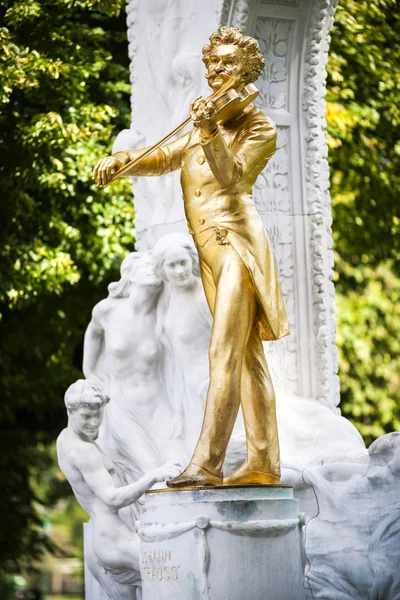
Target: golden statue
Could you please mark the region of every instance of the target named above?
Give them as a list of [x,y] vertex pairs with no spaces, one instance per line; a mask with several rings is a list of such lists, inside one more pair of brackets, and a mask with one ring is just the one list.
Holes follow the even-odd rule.
[[[272,121],[250,102],[255,96],[253,83],[259,76],[265,63],[256,40],[243,34],[241,30],[234,27],[223,27],[210,37],[210,43],[203,47],[203,61],[206,66],[208,83],[215,93],[208,99],[198,98],[192,103],[190,115],[195,127],[192,131],[167,144],[161,145],[169,136],[150,149],[118,152],[99,161],[94,170],[94,176],[103,187],[121,174],[140,176],[159,175],[180,169],[184,203],[188,225],[199,254],[202,279],[208,303],[213,316],[213,326],[209,352],[210,380],[201,434],[190,463],[181,475],[170,480],[167,485],[172,488],[248,484],[278,484],[280,479],[279,444],[277,428],[274,391],[261,340],[276,340],[290,333],[275,263],[268,235],[255,208],[252,197],[252,188],[258,176],[276,150],[276,129]],[[247,455],[245,463],[229,477],[223,479],[222,468],[227,447],[240,405],[242,409],[246,431]],[[228,94],[228,110],[219,110],[221,92]]]

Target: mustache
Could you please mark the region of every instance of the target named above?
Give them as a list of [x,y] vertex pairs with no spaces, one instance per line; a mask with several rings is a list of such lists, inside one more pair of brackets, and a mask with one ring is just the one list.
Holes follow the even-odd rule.
[[214,73],[206,74],[205,73],[205,77],[207,80],[212,79],[219,76],[219,77],[223,77],[227,78],[228,76],[228,74],[224,72],[212,72]]

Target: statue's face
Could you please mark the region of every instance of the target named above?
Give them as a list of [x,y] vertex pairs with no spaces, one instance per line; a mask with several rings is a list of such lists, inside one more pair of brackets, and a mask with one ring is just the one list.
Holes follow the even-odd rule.
[[231,76],[240,84],[244,71],[243,56],[243,52],[237,45],[231,44],[221,44],[221,45],[214,47],[208,63],[208,72],[207,76],[208,82],[211,88],[216,92]]
[[154,270],[152,258],[149,252],[138,259],[136,267],[133,272],[130,276],[131,281],[136,284],[142,286],[153,286],[157,288],[163,283],[156,275]]
[[98,437],[99,429],[103,420],[104,407],[93,406],[93,408],[85,407],[78,408],[69,414],[69,422],[73,430],[81,437],[93,441]]
[[174,286],[180,288],[191,288],[194,283],[194,276],[192,270],[192,260],[188,252],[183,248],[176,248],[168,251],[163,263],[163,270],[168,281]]

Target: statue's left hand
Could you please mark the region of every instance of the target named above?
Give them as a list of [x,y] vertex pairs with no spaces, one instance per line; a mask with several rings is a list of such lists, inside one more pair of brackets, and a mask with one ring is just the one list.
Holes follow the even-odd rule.
[[116,171],[117,171],[125,165],[127,161],[124,155],[127,153],[121,153],[121,157],[117,154],[100,159],[94,168],[93,173],[93,177],[97,182],[99,186],[105,186],[109,181]]
[[200,128],[203,131],[208,134],[214,133],[217,128],[217,110],[214,103],[212,101],[203,99],[202,97],[198,97],[192,102],[190,114],[195,126]]

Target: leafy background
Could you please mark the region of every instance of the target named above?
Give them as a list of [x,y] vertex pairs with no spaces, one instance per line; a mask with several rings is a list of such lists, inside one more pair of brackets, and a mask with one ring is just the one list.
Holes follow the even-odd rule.
[[[122,0],[4,0],[0,8],[0,186],[2,200],[0,204],[0,376],[0,532],[0,597],[5,599],[16,580],[9,575],[25,573],[34,566],[40,569],[51,554],[56,557],[82,555],[80,529],[83,518],[55,464],[54,439],[66,421],[62,399],[65,388],[81,374],[82,340],[92,307],[103,296],[107,283],[116,277],[121,256],[134,248],[134,215],[129,182],[122,181],[102,192],[91,183],[91,167],[110,150],[110,139],[129,124],[129,79],[125,14]],[[343,413],[358,427],[368,444],[387,431],[400,430],[400,235],[400,68],[400,5],[396,0],[340,0],[334,27],[328,69],[327,109],[334,221],[338,338]]]
[[368,444],[381,434],[400,429],[400,305],[398,301],[400,293],[400,90],[400,3],[395,0],[341,0],[338,6],[332,40],[328,70],[327,116],[335,247],[338,338],[342,402],[342,411],[359,429]]

